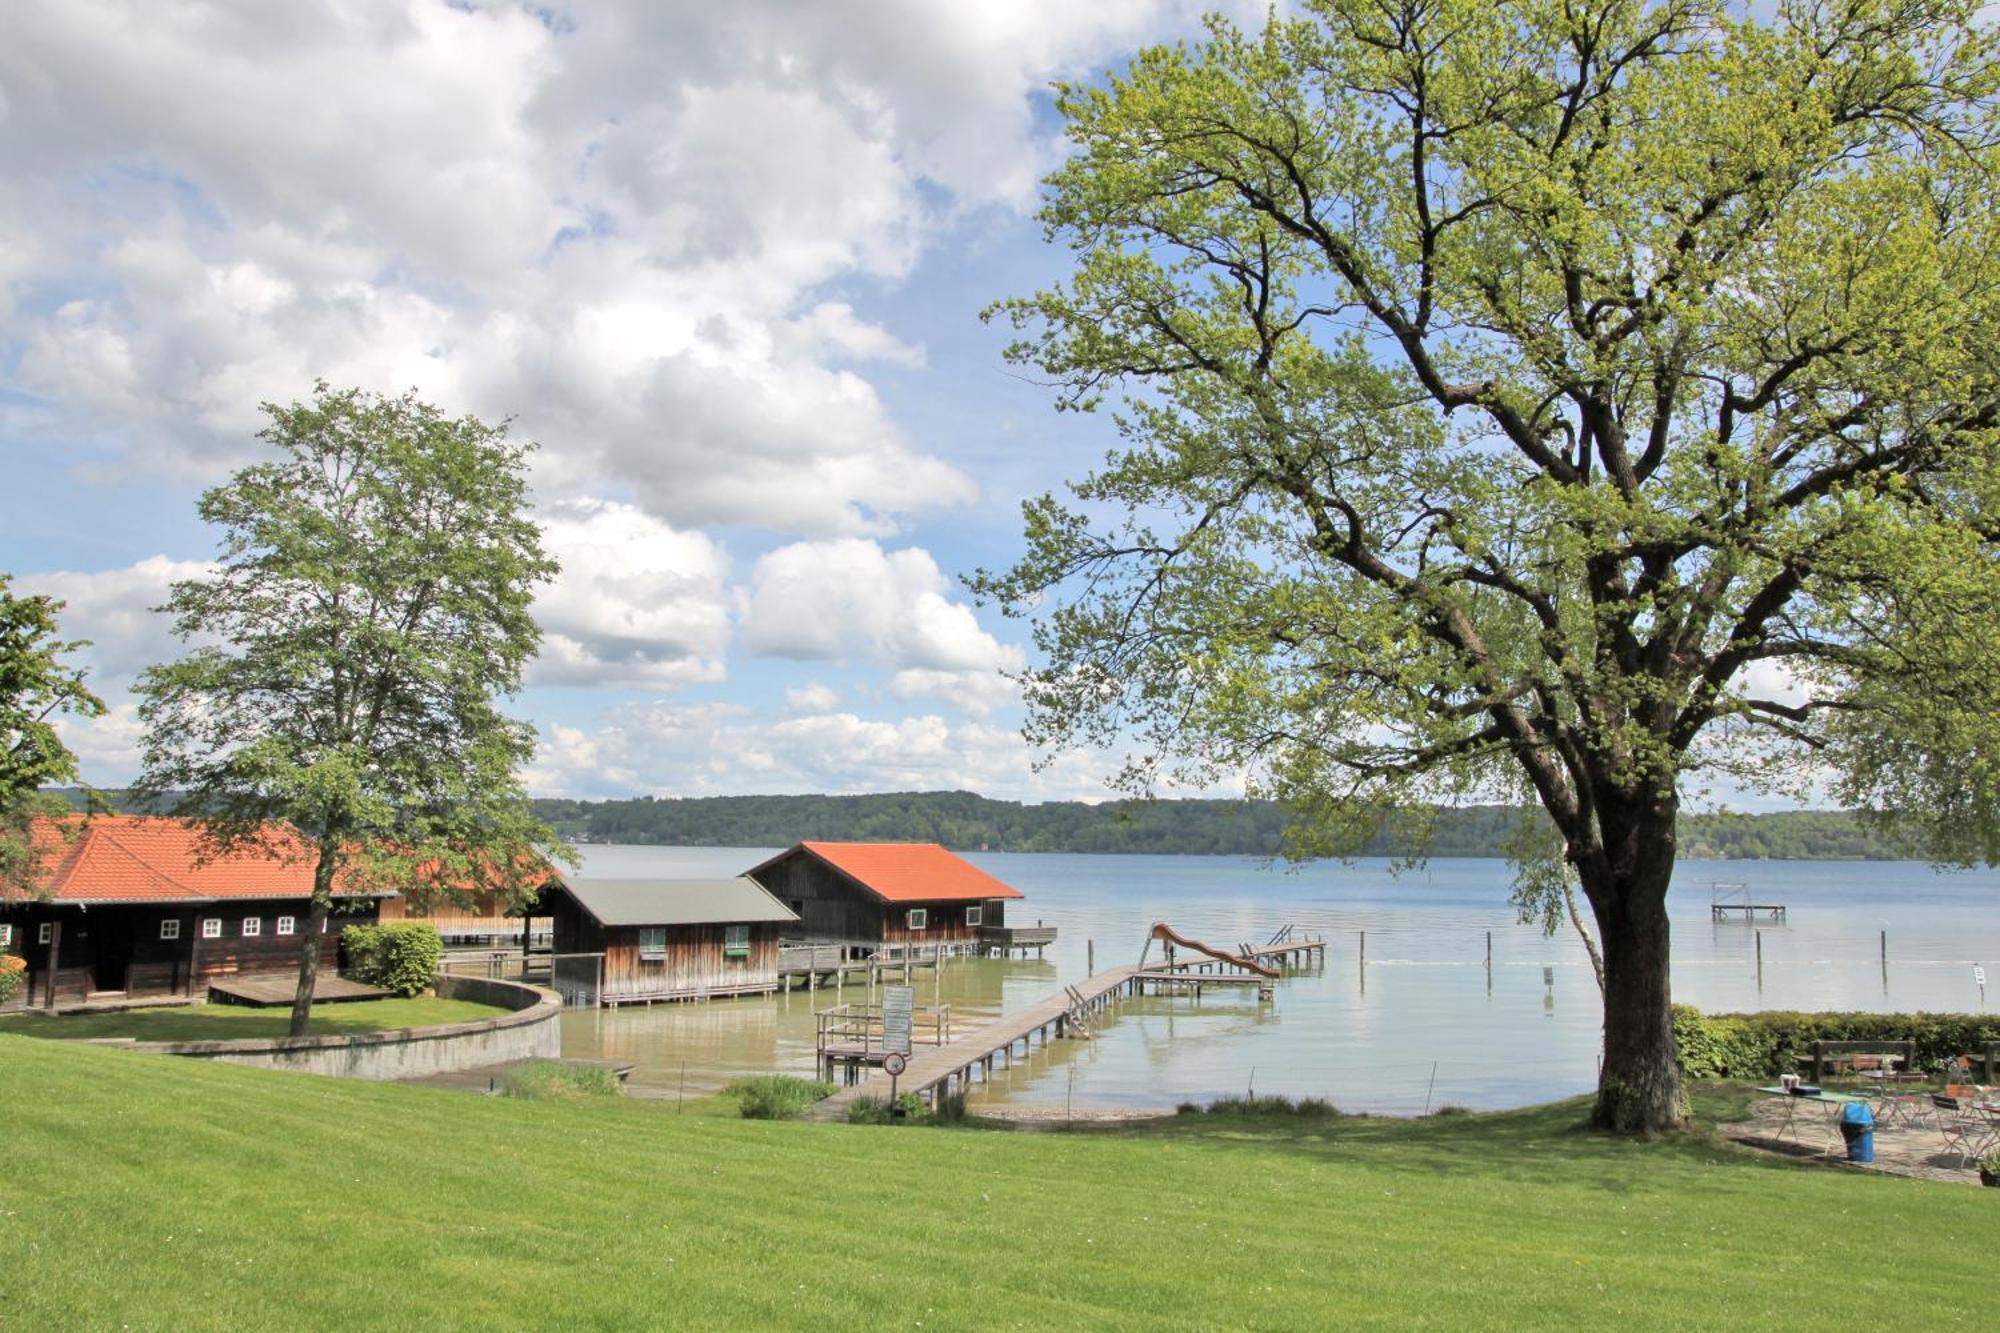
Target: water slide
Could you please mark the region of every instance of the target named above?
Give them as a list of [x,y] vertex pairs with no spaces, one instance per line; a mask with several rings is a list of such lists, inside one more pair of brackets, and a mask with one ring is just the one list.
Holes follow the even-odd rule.
[[1269,978],[1281,977],[1281,971],[1247,957],[1210,947],[1204,943],[1181,935],[1165,922],[1157,922],[1152,926],[1148,939],[1148,950],[1152,940],[1160,940],[1185,949],[1191,950]]

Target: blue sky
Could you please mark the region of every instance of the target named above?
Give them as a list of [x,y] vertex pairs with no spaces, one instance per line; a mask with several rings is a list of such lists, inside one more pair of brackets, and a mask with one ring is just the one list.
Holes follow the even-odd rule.
[[1037,774],[1005,672],[1025,662],[1025,628],[971,605],[957,578],[1017,552],[1019,502],[1087,469],[1109,442],[1106,422],[1054,414],[1047,394],[1002,364],[1006,330],[980,325],[979,308],[1063,272],[1032,217],[1038,182],[1062,151],[1047,84],[1116,66],[1139,44],[1188,32],[1198,8],[1165,0],[959,5],[903,0],[848,6],[597,3],[551,8],[388,0],[264,7],[119,0],[51,0],[10,8],[0,64],[0,434],[10,485],[0,501],[0,562],[21,588],[61,595],[112,714],[67,732],[93,782],[130,778],[138,730],[126,689],[137,671],[176,650],[154,606],[214,550],[192,507],[200,490],[256,456],[257,402],[305,397],[315,377],[390,393],[411,385],[448,410],[509,417],[541,445],[534,480],[541,516],[566,572],[540,603],[549,645],[518,705],[543,733],[533,787],[582,796],[968,787],[1002,797],[1100,797],[1116,756],[1077,754]]

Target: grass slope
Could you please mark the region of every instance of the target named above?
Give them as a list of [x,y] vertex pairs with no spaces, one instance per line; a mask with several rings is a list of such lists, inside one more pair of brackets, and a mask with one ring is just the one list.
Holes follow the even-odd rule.
[[1361,1121],[1266,1123],[1203,1116],[1137,1133],[1010,1133],[741,1121],[679,1115],[657,1102],[545,1103],[262,1072],[0,1037],[0,1116],[8,1142],[0,1198],[0,1322],[32,1327],[1067,1327],[1559,1326],[1692,1327],[1773,1323],[1806,1311],[1893,1312],[1898,1324],[1985,1322],[2000,1199],[1984,1191],[1766,1163],[1700,1141],[1646,1146],[1570,1134],[1578,1103],[1519,1113],[1404,1123]]
[[[57,1016],[22,1014],[0,1018],[0,1033],[56,1039],[129,1038],[144,1041],[191,1041],[283,1037],[289,1033],[290,1009],[211,1004]],[[505,1009],[465,1001],[422,997],[407,999],[366,1000],[314,1005],[309,1027],[310,1036],[335,1035],[468,1022],[501,1016]]]

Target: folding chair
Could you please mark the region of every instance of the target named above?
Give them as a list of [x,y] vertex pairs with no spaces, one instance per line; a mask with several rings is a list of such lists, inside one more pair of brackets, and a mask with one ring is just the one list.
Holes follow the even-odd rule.
[[2000,1120],[1963,1103],[1957,1098],[1934,1093],[1931,1099],[1938,1115],[1940,1128],[1945,1140],[1943,1155],[1960,1157],[1961,1162],[1979,1160],[1989,1148],[2000,1142]]

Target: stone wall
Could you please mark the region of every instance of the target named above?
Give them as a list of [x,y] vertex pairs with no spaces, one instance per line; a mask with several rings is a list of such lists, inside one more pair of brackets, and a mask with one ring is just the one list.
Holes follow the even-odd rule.
[[506,980],[438,975],[434,986],[439,997],[504,1007],[512,1011],[500,1017],[459,1024],[334,1036],[168,1043],[134,1042],[131,1049],[259,1067],[373,1080],[393,1080],[454,1071],[528,1058],[560,1057],[560,999],[551,991]]

